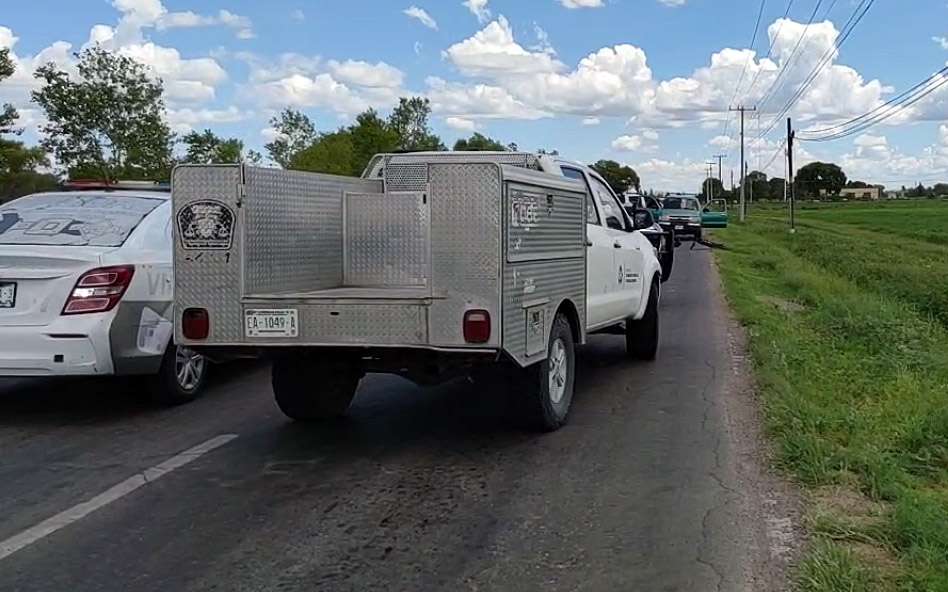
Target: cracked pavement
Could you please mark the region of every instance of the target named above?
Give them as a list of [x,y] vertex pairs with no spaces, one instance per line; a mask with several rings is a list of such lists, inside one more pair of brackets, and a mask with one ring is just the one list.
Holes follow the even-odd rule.
[[220,369],[209,393],[193,405],[157,410],[134,398],[131,387],[109,381],[0,381],[0,541],[206,439],[231,432],[237,439],[0,561],[0,589],[21,591],[188,590],[501,590],[762,591],[783,589],[782,571],[787,541],[767,529],[788,520],[778,488],[764,470],[755,417],[708,249],[680,248],[673,279],[665,287],[662,303],[662,349],[657,363],[627,361],[622,336],[594,336],[579,354],[576,392],[570,423],[556,434],[538,435],[520,431],[498,389],[463,381],[423,389],[396,378],[371,376],[364,382],[347,421],[318,428],[291,424],[273,407],[267,370],[262,364]]

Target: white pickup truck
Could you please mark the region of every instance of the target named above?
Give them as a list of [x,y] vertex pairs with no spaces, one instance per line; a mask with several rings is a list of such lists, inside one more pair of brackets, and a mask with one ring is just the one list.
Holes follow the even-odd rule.
[[591,332],[624,332],[629,356],[653,360],[658,352],[661,268],[651,242],[637,229],[652,227],[651,213],[636,210],[629,217],[610,191],[602,191],[579,167],[534,154],[441,152],[378,155],[359,178],[241,166],[178,166],[171,181],[175,228],[175,335],[177,342],[216,358],[258,353],[272,358],[272,385],[278,407],[296,421],[324,419],[344,414],[366,372],[394,373],[426,385],[469,374],[480,366],[503,363],[510,369],[510,395],[522,403],[523,414],[538,429],[554,430],[566,421],[574,389],[575,349]]

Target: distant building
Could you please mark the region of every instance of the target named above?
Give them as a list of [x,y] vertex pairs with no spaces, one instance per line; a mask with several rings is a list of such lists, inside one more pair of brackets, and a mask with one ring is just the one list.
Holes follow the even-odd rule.
[[872,186],[873,187],[859,188],[844,188],[839,191],[839,196],[844,199],[875,201],[880,200],[882,191],[880,187]]

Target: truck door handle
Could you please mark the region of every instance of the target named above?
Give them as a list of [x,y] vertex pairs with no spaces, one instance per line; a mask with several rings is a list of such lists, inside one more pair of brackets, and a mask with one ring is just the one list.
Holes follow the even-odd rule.
[[593,246],[593,242],[591,240],[587,239],[586,239],[585,243],[586,247],[591,247]]
[[614,244],[614,248],[619,249],[623,248],[621,244],[619,242],[615,242]]

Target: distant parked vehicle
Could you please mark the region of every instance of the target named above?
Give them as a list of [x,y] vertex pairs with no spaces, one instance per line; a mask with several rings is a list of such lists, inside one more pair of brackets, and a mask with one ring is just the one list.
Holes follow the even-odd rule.
[[173,295],[171,205],[169,192],[154,191],[155,184],[93,184],[73,185],[84,190],[29,195],[0,206],[0,376],[71,376],[156,375],[151,385],[158,400],[169,405],[186,402],[196,397],[204,386],[209,366],[205,358],[191,349],[173,345],[172,303]]
[[716,229],[727,228],[729,220],[728,209],[726,200],[722,199],[714,199],[705,204],[702,210],[701,217],[702,227]]
[[675,232],[676,239],[682,239],[689,238],[699,243],[702,238],[702,207],[697,197],[685,196],[669,196],[664,199],[661,213],[658,222],[665,228],[669,228]]
[[[673,273],[675,249],[680,244],[676,237],[673,229],[666,229],[656,222],[652,226],[641,231],[650,241],[655,248],[662,267],[662,283],[667,282]],[[625,194],[619,198],[624,208],[631,217],[636,210],[647,210],[652,214],[653,220],[657,221],[661,207],[656,199],[639,194]]]

